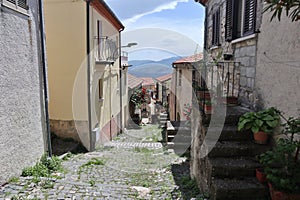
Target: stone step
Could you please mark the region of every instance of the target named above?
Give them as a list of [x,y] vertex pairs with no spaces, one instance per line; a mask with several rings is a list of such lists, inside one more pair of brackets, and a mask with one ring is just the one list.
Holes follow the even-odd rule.
[[[251,112],[252,110],[249,109],[244,107],[238,106],[230,106],[228,107],[227,107],[225,119],[225,124],[230,125],[237,125],[240,117],[241,116],[245,113],[247,112]],[[208,125],[209,125],[211,119],[211,115],[206,115],[206,116],[203,120],[203,124],[207,126]],[[218,114],[217,112],[216,115]],[[221,115],[220,117],[222,117]]]
[[213,177],[222,178],[235,178],[240,179],[246,177],[254,177],[255,175],[255,169],[256,169],[262,166],[252,158],[247,157],[244,157],[240,158],[215,158],[209,159],[208,164],[208,173],[212,174]]
[[230,179],[214,179],[211,186],[210,191],[210,200],[251,200],[268,199],[268,191],[267,187],[261,184],[254,178],[246,178],[242,180]]
[[216,144],[209,154],[209,157],[246,157],[255,156],[260,154],[270,149],[270,146],[257,144],[254,143],[249,141],[220,141],[216,143]]
[[168,142],[172,142],[175,136],[176,135],[168,135],[167,140]]
[[183,154],[190,149],[191,144],[189,143],[180,143],[168,142],[167,145],[167,149],[171,149],[174,150],[175,153],[179,155],[182,155]]
[[209,127],[206,127],[206,131],[209,130],[211,134],[220,134],[220,137],[219,136],[219,141],[252,141],[253,139],[253,133],[250,131],[238,131],[236,126],[232,125],[225,125],[222,130],[221,133],[221,135],[216,128],[212,127],[208,128]]

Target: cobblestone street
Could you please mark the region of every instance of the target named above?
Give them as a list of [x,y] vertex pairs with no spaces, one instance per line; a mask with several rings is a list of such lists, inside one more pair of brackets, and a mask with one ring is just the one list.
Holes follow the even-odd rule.
[[0,189],[0,199],[101,199],[203,199],[199,193],[193,181],[189,177],[189,163],[186,157],[180,157],[173,153],[166,151],[160,142],[161,138],[161,130],[154,125],[146,125],[141,129],[129,130],[124,133],[111,142],[93,152],[84,154],[72,155],[67,160],[62,163],[66,173],[58,174],[62,178],[43,178],[38,183],[31,177],[21,177],[9,182]]

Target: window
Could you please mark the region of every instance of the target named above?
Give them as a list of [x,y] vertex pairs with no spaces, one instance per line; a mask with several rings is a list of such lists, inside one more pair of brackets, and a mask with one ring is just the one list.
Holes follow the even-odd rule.
[[212,30],[212,46],[218,46],[220,43],[219,39],[220,37],[220,9],[216,10],[212,16],[212,23],[213,21],[212,27],[213,25]]
[[99,100],[102,100],[103,98],[103,79],[99,79],[98,88],[99,86],[99,92],[98,90],[99,94]]
[[227,0],[226,5],[226,18],[225,33],[225,37],[226,41],[229,41],[242,37],[255,33],[256,8],[256,0]]
[[99,60],[101,60],[101,55],[102,57],[101,52],[101,45],[103,44],[102,31],[102,22],[99,20],[97,20],[97,39],[98,51],[98,55],[97,55]]
[[178,86],[181,86],[182,84],[182,70],[179,70],[179,77],[178,82]]
[[2,4],[7,7],[14,10],[18,11],[24,14],[28,14],[28,0],[4,0],[1,2],[3,2]]

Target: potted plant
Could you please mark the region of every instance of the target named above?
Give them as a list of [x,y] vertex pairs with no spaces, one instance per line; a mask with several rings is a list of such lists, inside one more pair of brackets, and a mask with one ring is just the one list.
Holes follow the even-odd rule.
[[295,134],[300,134],[300,119],[289,118],[284,125],[283,134],[287,136],[287,137],[279,139],[276,147],[272,150],[266,152],[258,157],[260,162],[264,166],[264,171],[267,175],[267,178],[271,196],[272,200],[293,200],[300,199],[300,162],[299,157],[300,145],[300,141],[295,141]]
[[240,117],[238,124],[238,130],[251,130],[253,133],[255,142],[259,144],[266,144],[268,140],[270,134],[272,134],[274,128],[278,126],[280,117],[279,116],[280,112],[276,109],[272,107],[272,108],[267,109],[257,112],[250,112],[246,113]]
[[223,98],[223,103],[227,104],[228,105],[237,105],[238,103],[238,98],[234,96],[226,96],[224,97]]
[[298,158],[298,155],[300,144],[299,142],[292,142],[286,139],[280,139],[276,147],[272,150],[267,152],[262,156],[265,160],[265,166],[264,170],[266,173],[271,196],[273,200],[294,199],[300,199],[300,162]]
[[206,100],[205,102],[204,100],[204,112],[207,114],[211,114],[212,112],[212,102],[210,100]]

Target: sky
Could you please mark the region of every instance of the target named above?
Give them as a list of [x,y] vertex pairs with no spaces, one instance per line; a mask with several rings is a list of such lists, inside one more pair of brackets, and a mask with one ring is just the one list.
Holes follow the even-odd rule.
[[129,60],[142,60],[146,59],[155,60],[159,60],[175,56],[188,56],[202,51],[204,28],[204,7],[192,0],[106,0],[106,2],[123,24],[125,28],[121,35],[122,45],[125,45],[131,42],[137,42],[138,45],[128,48],[124,48],[125,51],[129,52]]

